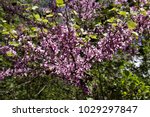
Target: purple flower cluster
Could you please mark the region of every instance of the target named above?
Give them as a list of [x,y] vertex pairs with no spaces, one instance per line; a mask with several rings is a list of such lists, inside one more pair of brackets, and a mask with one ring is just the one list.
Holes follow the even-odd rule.
[[[143,5],[148,3],[148,0],[134,0],[131,2],[139,2],[142,7]],[[128,0],[115,0],[115,4],[119,4],[128,3]]]
[[81,18],[83,20],[91,20],[91,18],[93,18],[97,16],[96,10],[99,10],[100,8],[100,4],[96,2],[94,1],[96,0],[74,0],[69,3],[69,7],[71,7],[71,9],[75,10],[78,14],[79,18]]
[[[111,28],[107,29],[107,33],[106,36],[99,41],[96,46],[91,44],[90,42],[85,43],[82,39],[76,36],[76,33],[74,29],[70,28],[69,29],[65,26],[61,25],[61,26],[54,27],[48,34],[40,39],[40,43],[39,45],[35,45],[31,40],[26,42],[23,46],[24,50],[24,55],[22,58],[18,57],[18,58],[14,64],[14,69],[8,69],[6,70],[1,72],[1,78],[3,77],[15,75],[22,73],[30,72],[31,69],[33,69],[38,66],[39,68],[45,70],[41,72],[44,73],[44,71],[51,70],[50,71],[55,73],[62,77],[63,77],[72,82],[76,84],[78,84],[80,79],[84,78],[84,71],[89,70],[93,63],[97,61],[101,61],[104,59],[111,59],[112,55],[119,49],[124,49],[131,43],[133,38],[132,37],[131,32],[128,28],[126,29],[122,29],[121,27],[116,29],[115,33]],[[6,46],[7,47],[1,47],[1,52],[4,52],[4,50],[10,49]],[[22,37],[22,43],[26,37]],[[35,62],[36,66],[34,68],[33,64]]]

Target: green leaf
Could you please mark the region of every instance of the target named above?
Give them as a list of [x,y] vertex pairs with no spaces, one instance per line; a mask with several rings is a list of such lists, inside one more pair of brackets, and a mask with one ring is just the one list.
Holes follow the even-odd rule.
[[124,74],[125,76],[129,76],[130,74],[130,72],[126,70],[125,69]]
[[3,57],[4,56],[0,55],[0,61],[3,61]]
[[13,29],[9,31],[13,34],[17,34],[17,31]]
[[45,28],[42,30],[47,33],[49,31]]
[[79,29],[80,29],[80,26],[76,24],[75,23],[74,28]]
[[93,34],[89,35],[89,37],[93,39],[97,39],[97,35]]
[[46,23],[49,21],[46,19],[42,19],[43,22]]
[[34,6],[33,5],[32,10],[36,10],[38,7],[39,6]]
[[104,36],[106,37],[108,34],[107,33],[103,33]]
[[7,51],[6,54],[7,56],[12,57],[15,55],[10,51]]
[[106,21],[111,23],[115,21],[115,18],[113,17],[109,19]]
[[56,0],[56,5],[59,7],[64,7],[65,5],[63,0]]
[[53,17],[55,15],[51,13],[51,14],[46,15],[47,19],[49,17]]
[[37,31],[38,30],[37,27],[32,27],[31,30],[33,31]]
[[103,23],[99,22],[94,26],[99,26]]
[[127,17],[128,12],[123,11],[119,11],[119,13],[117,13],[125,17],[126,15]]
[[11,45],[17,47],[20,45],[18,42],[12,41],[8,43]]
[[41,20],[40,15],[38,14],[34,14],[34,16],[36,19],[37,20]]
[[137,25],[137,23],[130,20],[130,21],[127,22],[127,25],[129,29],[135,29]]
[[73,12],[75,15],[79,15],[78,14],[74,9]]
[[93,98],[87,97],[87,100],[95,100]]
[[6,35],[10,33],[7,31],[2,31],[2,34]]
[[63,16],[62,13],[58,13],[59,16]]
[[5,23],[8,21],[2,19],[2,22]]
[[124,90],[123,95],[127,95],[127,91],[126,93]]
[[145,9],[141,8],[140,9],[140,13],[145,16],[147,15],[147,13]]
[[116,27],[117,25],[117,23],[112,23],[112,26]]
[[110,10],[108,11],[118,11],[118,9],[114,7]]
[[138,33],[133,31],[132,33],[136,38],[137,40],[139,36],[139,34]]

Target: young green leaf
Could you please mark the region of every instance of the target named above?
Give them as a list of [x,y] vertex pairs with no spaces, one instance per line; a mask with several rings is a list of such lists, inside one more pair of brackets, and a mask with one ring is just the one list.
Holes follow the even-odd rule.
[[89,35],[89,37],[93,39],[97,39],[97,35],[93,34]]
[[11,51],[7,51],[6,54],[7,56],[12,57],[14,56],[13,52]]
[[113,17],[107,20],[107,21],[111,23],[115,21],[115,18]]
[[9,44],[15,47],[18,47],[19,45],[20,44],[14,41],[10,41]]
[[124,11],[119,11],[119,13],[117,13],[125,17],[127,16],[128,12]]
[[37,20],[41,20],[40,15],[38,14],[34,14],[35,19]]
[[129,29],[135,29],[137,25],[137,23],[130,20],[130,21],[127,22],[127,25]]
[[56,5],[59,7],[64,7],[65,5],[63,0],[56,0]]
[[39,6],[34,6],[33,5],[32,10],[36,10],[38,7]]

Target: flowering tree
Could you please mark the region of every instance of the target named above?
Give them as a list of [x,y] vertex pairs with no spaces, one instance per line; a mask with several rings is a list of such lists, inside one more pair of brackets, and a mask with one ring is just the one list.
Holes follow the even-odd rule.
[[[104,5],[99,3],[94,0],[56,0],[54,9],[50,9],[46,10],[43,14],[39,13],[41,12],[37,6],[26,6],[25,4],[21,4],[17,3],[18,5],[11,4],[6,1],[1,1],[1,11],[9,14],[13,14],[18,17],[13,21],[9,21],[5,16],[5,14],[1,13],[1,23],[0,28],[2,29],[1,33],[0,48],[1,60],[7,62],[7,66],[5,62],[0,68],[0,80],[11,76],[18,77],[32,77],[50,75],[54,75],[59,77],[77,86],[82,87],[85,92],[89,92],[88,87],[84,81],[87,77],[87,73],[94,64],[100,62],[107,59],[111,60],[115,54],[116,55],[119,50],[126,51],[135,41],[140,39],[141,36],[149,34],[150,26],[150,17],[149,5],[150,3],[146,0],[135,1],[131,2],[126,0],[116,0],[113,3]],[[17,24],[12,26],[13,22],[19,22],[23,21],[23,25]],[[130,48],[127,52],[131,53]]]

